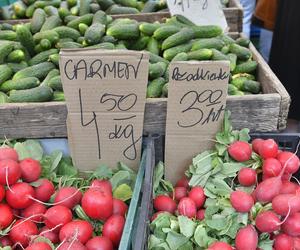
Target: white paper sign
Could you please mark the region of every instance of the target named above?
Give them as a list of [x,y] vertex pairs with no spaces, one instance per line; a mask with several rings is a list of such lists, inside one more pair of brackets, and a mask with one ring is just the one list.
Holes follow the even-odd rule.
[[181,15],[187,18],[191,21],[197,25],[219,25],[224,30],[228,27],[226,19],[223,10],[220,0],[167,0],[168,5],[171,15]]

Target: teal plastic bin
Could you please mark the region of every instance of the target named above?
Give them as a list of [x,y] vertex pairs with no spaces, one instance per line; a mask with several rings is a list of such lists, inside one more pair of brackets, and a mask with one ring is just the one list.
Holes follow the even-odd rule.
[[0,0],[0,7],[8,6],[13,3],[18,1],[16,0]]

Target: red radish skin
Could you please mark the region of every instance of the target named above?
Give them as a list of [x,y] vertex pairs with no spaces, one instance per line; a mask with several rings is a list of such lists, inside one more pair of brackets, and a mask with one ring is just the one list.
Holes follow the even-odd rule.
[[128,210],[128,206],[127,205],[124,201],[114,198],[113,199],[113,214],[116,215],[120,215],[125,217],[126,214]]
[[274,246],[275,250],[293,250],[293,238],[289,236],[286,234],[281,233],[275,236]]
[[0,184],[3,185],[7,185],[7,183],[10,185],[14,184],[20,179],[21,175],[21,170],[19,165],[16,161],[9,159],[5,159],[7,160],[1,160],[0,163]]
[[291,174],[292,174],[296,173],[299,169],[300,162],[298,157],[292,153],[290,152],[285,151],[278,154],[277,157],[278,160],[281,164],[283,168],[286,164],[285,172]]
[[39,235],[40,235],[48,239],[54,244],[60,243],[59,242],[59,238],[58,233],[54,232],[54,230],[52,230],[46,227],[43,227],[41,230]]
[[6,200],[9,205],[13,208],[20,209],[24,209],[30,206],[33,202],[32,198],[36,197],[35,196],[35,193],[33,187],[27,183],[23,182],[19,182],[11,186],[9,190],[7,190],[6,195]]
[[3,160],[9,159],[17,162],[19,159],[18,160],[18,155],[15,149],[7,147],[0,147],[0,161]]
[[280,192],[280,194],[296,194],[297,188],[298,188],[300,187],[296,184],[292,182],[288,181],[282,181],[282,186]]
[[189,187],[189,179],[185,176],[182,177],[182,178],[178,180],[175,186],[176,187],[184,187],[188,189]]
[[266,176],[270,177],[274,177],[279,175],[282,169],[282,167],[280,163],[277,159],[273,158],[269,158],[265,160],[264,159],[263,166],[263,174]]
[[280,219],[274,212],[270,211],[266,211],[259,213],[256,218],[255,221],[256,228],[261,232],[264,233],[270,233],[276,231],[280,229]]
[[199,209],[201,210],[197,211],[196,218],[201,221],[202,220],[205,218],[205,209]]
[[108,180],[95,180],[91,183],[91,187],[94,188],[96,188],[105,193],[112,196],[112,186],[110,181]]
[[[43,215],[47,210],[47,208],[42,204],[34,202],[28,207],[23,210],[22,211],[21,213],[22,217],[29,218],[29,217],[31,218],[30,220],[34,222],[42,222],[43,220]],[[37,216],[34,216],[35,215]]]
[[174,198],[176,201],[180,201],[181,198],[182,200],[182,198],[187,196],[188,193],[186,188],[184,187],[175,187],[174,190]]
[[281,181],[290,181],[292,176],[292,174],[286,173],[283,174],[281,179],[283,180]]
[[88,250],[113,250],[113,245],[109,238],[101,236],[98,236],[91,239],[87,242],[85,246],[86,246]]
[[70,209],[71,209],[75,206],[80,203],[82,198],[82,194],[77,188],[73,187],[63,187],[58,190],[55,196],[54,201],[55,204],[65,206]]
[[181,215],[186,216],[190,218],[192,218],[196,217],[197,210],[195,202],[190,198],[186,197],[181,199],[178,205],[178,213]]
[[24,248],[28,246],[32,236],[34,236],[38,234],[38,229],[35,223],[34,223],[29,220],[25,221],[26,220],[18,220],[13,226],[10,231],[9,234],[10,239],[13,243],[14,244],[18,243],[22,245]]
[[284,216],[288,214],[288,213],[290,209],[290,215],[300,211],[300,196],[298,196],[294,194],[278,194],[272,201],[272,207],[275,212],[279,215]]
[[276,157],[278,153],[278,146],[276,142],[272,139],[268,139],[264,141],[263,141],[259,149],[259,154],[262,158],[266,159],[271,158],[276,158]]
[[0,230],[2,230],[6,228],[13,222],[14,218],[13,212],[11,208],[6,204],[0,204]]
[[105,223],[103,227],[103,233],[102,231],[103,236],[109,238],[115,248],[117,248],[119,245],[122,235],[125,222],[125,220],[123,216],[117,215],[112,215]]
[[105,221],[106,220],[112,215],[113,209],[113,200],[112,196],[105,193],[100,190],[93,188],[94,189],[89,189],[83,196],[81,203],[82,207],[84,211],[89,217],[93,219],[97,219]]
[[229,146],[228,151],[229,155],[235,160],[239,162],[242,162],[250,160],[252,153],[251,145],[246,142],[242,141],[235,141]]
[[65,240],[69,241],[73,239],[75,236],[76,233],[76,239],[80,241],[83,245],[84,244],[91,238],[92,238],[93,231],[93,227],[92,226],[89,222],[81,220],[74,220],[76,221],[72,221],[64,225],[61,229],[59,233],[59,238],[61,242]]
[[64,206],[58,205],[52,207],[47,210],[44,216],[45,218],[44,222],[46,226],[50,229],[56,228],[55,232],[58,232],[62,226],[72,221],[72,213],[70,209]]
[[164,195],[158,195],[154,200],[154,207],[156,211],[163,211],[168,212],[174,214],[174,213],[176,209],[176,205],[175,201],[168,196]]
[[21,169],[21,176],[23,180],[23,181],[28,182],[28,183],[33,182],[39,179],[41,172],[42,169],[40,164],[39,161],[29,158],[27,158],[19,162],[19,164]]
[[293,250],[300,250],[300,238],[297,237],[293,237]]
[[236,250],[256,250],[258,243],[258,235],[255,229],[252,225],[249,225],[245,227],[240,229],[237,234],[236,237],[235,242]]
[[265,140],[258,138],[256,140],[255,138],[252,142],[252,150],[256,153],[258,154],[259,152],[260,147],[261,147],[263,141]]
[[254,204],[254,200],[253,200],[252,196],[245,192],[241,191],[233,191],[230,196],[230,200],[231,204],[235,210],[242,213],[246,213],[249,212]]
[[206,199],[206,197],[204,193],[204,189],[202,187],[198,186],[196,187],[194,187],[190,190],[189,195],[188,195],[190,199],[191,199],[195,202],[196,206],[197,209],[201,208],[204,204]]
[[46,179],[41,179],[37,181],[38,186],[36,187],[35,188],[35,198],[43,202],[48,202],[53,194],[55,193],[55,188],[52,182]]
[[281,227],[282,227],[282,231],[287,234],[291,236],[296,237],[300,236],[300,213],[295,213],[287,218],[285,222],[283,223]]
[[239,171],[238,176],[238,180],[241,185],[246,187],[251,186],[256,184],[257,176],[256,171],[254,169],[248,168],[243,168]]
[[11,241],[8,236],[2,236],[4,237],[0,237],[0,246],[4,247],[7,246],[12,246],[13,243]]
[[58,250],[87,250],[87,249],[81,242],[77,241],[71,241],[69,242],[65,242],[57,248],[55,249]]
[[214,242],[216,243],[211,244],[207,250],[233,250],[233,248],[228,244],[224,242]]
[[275,177],[269,178],[263,181],[256,187],[255,192],[255,196],[257,201],[265,203],[266,202],[271,202],[273,198],[279,194],[282,186],[282,182],[280,174],[279,176]]
[[26,250],[52,250],[51,246],[45,242],[36,242],[32,244],[25,249]]
[[5,189],[3,185],[0,185],[0,202],[2,202],[2,201],[5,197]]

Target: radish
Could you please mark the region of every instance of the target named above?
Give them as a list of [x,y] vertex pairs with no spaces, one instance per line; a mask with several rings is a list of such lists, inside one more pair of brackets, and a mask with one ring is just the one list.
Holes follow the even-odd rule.
[[233,250],[233,249],[228,243],[222,242],[216,242],[212,244],[208,247],[208,249],[206,250]]
[[0,238],[0,246],[4,247],[7,246],[12,246],[13,243],[11,241],[8,236],[3,236],[1,237]]
[[98,236],[91,239],[87,242],[85,246],[86,246],[88,250],[113,250],[113,245],[109,238],[102,236]]
[[256,250],[258,243],[258,235],[255,229],[252,225],[249,225],[245,227],[240,229],[237,234],[235,240],[235,242],[236,250]]
[[19,165],[16,161],[8,159],[4,160],[1,160],[0,163],[0,184],[3,185],[7,185],[7,184],[11,185],[16,183],[21,176],[21,170]]
[[84,211],[89,217],[93,219],[97,219],[105,221],[106,220],[112,215],[113,209],[113,200],[112,196],[99,190],[95,188],[93,188],[84,193],[81,203],[81,204]]
[[112,197],[112,186],[110,181],[108,180],[95,180],[91,183],[91,187],[93,188],[97,188],[108,195],[111,195]]
[[0,147],[0,161],[3,160],[9,159],[17,162],[19,160],[18,157],[17,151],[15,149],[8,147]]
[[6,204],[0,204],[0,230],[7,228],[13,221],[14,219],[14,217],[12,209]]
[[192,218],[196,217],[197,210],[195,202],[190,198],[186,197],[185,197],[181,199],[178,205],[178,213],[181,215],[186,216],[190,218]]
[[262,158],[266,159],[271,158],[276,158],[278,151],[278,146],[276,142],[272,139],[268,139],[264,141],[263,141],[259,149],[259,154]]
[[252,142],[252,148],[255,153],[259,153],[259,150],[261,146],[263,141],[265,140],[258,138],[256,140],[255,138]]
[[201,209],[197,211],[196,218],[201,221],[202,220],[205,218],[205,209]]
[[300,187],[296,184],[292,182],[288,181],[282,181],[282,186],[280,192],[280,194],[295,194],[297,189]]
[[3,185],[0,185],[0,202],[2,202],[2,201],[5,197],[5,189]]
[[286,163],[286,167],[285,172],[288,173],[293,174],[297,172],[299,168],[300,162],[298,157],[294,154],[290,152],[286,152],[286,151],[278,154],[277,157],[278,160],[281,164],[283,167]]
[[55,190],[55,188],[52,182],[47,179],[40,179],[37,181],[37,185],[38,185],[35,189],[35,195],[36,199],[37,199],[43,202],[48,202],[53,194],[54,194]]
[[11,186],[11,188],[7,190],[6,195],[6,200],[9,205],[13,208],[19,209],[23,209],[29,207],[33,202],[32,198],[35,196],[34,188],[27,183],[23,182],[19,182]]
[[66,224],[60,229],[59,236],[60,241],[68,240],[72,240],[75,236],[76,240],[78,240],[83,244],[84,244],[91,238],[92,238],[93,231],[93,227],[92,226],[89,222],[81,220],[75,220]]
[[281,233],[275,236],[274,246],[275,250],[293,250],[293,238],[285,234]]
[[300,238],[297,237],[293,237],[293,250],[300,250]]
[[175,187],[174,190],[173,194],[176,201],[180,201],[181,198],[182,200],[182,198],[187,196],[187,189],[184,187]]
[[117,248],[120,242],[122,235],[125,222],[125,220],[123,216],[117,215],[112,215],[105,223],[103,227],[103,233],[102,231],[103,236],[107,237],[112,243],[115,248]]
[[245,192],[241,191],[237,190],[239,191],[235,191],[230,194],[230,200],[231,204],[236,211],[238,212],[245,213],[249,212],[254,204],[254,200],[253,200],[252,196]]
[[229,146],[228,151],[229,155],[235,160],[239,162],[242,162],[250,160],[252,154],[252,150],[250,146],[247,142],[241,141],[235,141]]
[[174,214],[174,213],[176,209],[176,205],[175,201],[168,196],[164,195],[158,195],[154,200],[153,204],[156,211],[165,211]]
[[64,206],[58,205],[52,207],[47,210],[44,216],[45,218],[44,224],[50,229],[56,228],[57,230],[55,231],[57,231],[64,225],[72,221],[72,213],[70,209]]
[[44,242],[36,242],[32,244],[25,249],[26,250],[52,250],[51,246],[48,243]]
[[272,201],[272,207],[275,212],[279,215],[286,216],[290,210],[290,215],[300,211],[300,196],[298,196],[294,194],[278,194]]
[[178,180],[175,186],[176,187],[184,187],[188,189],[189,187],[189,179],[185,176],[182,177],[182,178]]
[[254,169],[248,168],[243,168],[239,171],[238,176],[238,180],[241,185],[246,187],[250,186],[255,185],[257,177],[256,172]]
[[72,240],[73,241],[67,242],[65,242],[55,249],[57,250],[87,250],[87,249],[81,242]]
[[39,235],[40,235],[48,239],[54,244],[55,244],[59,243],[59,238],[58,234],[54,232],[55,231],[46,227],[43,227],[41,230]]
[[191,199],[195,202],[196,206],[197,209],[201,208],[204,204],[205,203],[206,197],[204,193],[204,189],[202,187],[198,186],[197,187],[193,187],[189,193],[189,195],[188,195],[190,199]]
[[282,176],[281,180],[282,178],[282,181],[290,181],[292,176],[292,174],[288,173],[285,172]]
[[54,201],[55,204],[65,206],[71,209],[78,204],[79,204],[82,198],[82,194],[77,188],[73,187],[63,187],[58,190],[55,196]]
[[[47,210],[45,206],[42,204],[34,202],[28,207],[23,210],[22,211],[21,213],[23,217],[28,218],[30,217],[31,218],[30,220],[34,222],[42,222],[43,220],[43,216],[42,216],[46,211]],[[35,215],[37,216],[34,216]]]
[[270,177],[274,177],[279,175],[282,169],[282,167],[280,163],[277,159],[273,158],[269,158],[265,160],[264,160],[262,168],[263,170],[263,174],[266,176]]
[[282,225],[282,231],[287,234],[291,236],[296,237],[300,236],[300,213],[295,213],[288,217],[284,223]]
[[42,169],[40,164],[39,161],[29,158],[27,158],[19,162],[19,164],[21,169],[21,175],[22,179],[26,182],[33,182],[39,179]]
[[255,223],[256,227],[260,232],[265,233],[270,233],[276,231],[280,229],[280,220],[279,218],[274,212],[270,211],[263,211],[265,212],[260,212],[257,216],[255,220]]
[[128,206],[127,205],[124,201],[114,198],[113,199],[113,214],[118,215],[120,215],[125,217],[126,214],[128,210]]
[[28,246],[32,236],[34,236],[38,234],[38,229],[35,223],[34,223],[29,220],[18,220],[11,229],[9,233],[10,240],[15,244],[17,243],[21,244],[24,248]]
[[257,201],[265,203],[266,202],[271,202],[273,198],[279,194],[282,186],[281,174],[278,176],[269,178],[263,181],[256,187],[255,192],[255,197]]

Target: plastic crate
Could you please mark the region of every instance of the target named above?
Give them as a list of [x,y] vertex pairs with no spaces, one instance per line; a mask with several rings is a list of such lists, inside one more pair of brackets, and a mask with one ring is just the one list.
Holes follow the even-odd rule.
[[8,6],[13,3],[18,1],[16,0],[0,0],[0,7]]

